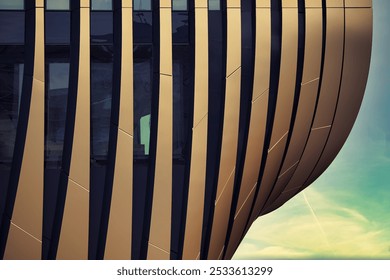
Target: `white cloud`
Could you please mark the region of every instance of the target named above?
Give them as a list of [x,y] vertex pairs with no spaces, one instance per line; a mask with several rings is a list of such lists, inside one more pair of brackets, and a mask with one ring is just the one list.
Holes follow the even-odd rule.
[[390,239],[390,229],[381,228],[381,224],[370,220],[361,212],[353,208],[349,208],[344,205],[340,205],[331,198],[311,187],[305,191],[308,200],[313,210],[311,212],[302,194],[298,195],[279,209],[265,216],[259,218],[253,225],[234,256],[235,259],[286,259],[334,258],[390,258]]

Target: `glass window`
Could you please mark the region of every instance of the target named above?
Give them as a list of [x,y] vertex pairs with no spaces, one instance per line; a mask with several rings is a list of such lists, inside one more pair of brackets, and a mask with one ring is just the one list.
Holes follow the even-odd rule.
[[94,12],[92,13],[91,14],[91,42],[94,44],[107,44],[107,43],[111,44],[113,41],[113,12]]
[[91,0],[91,9],[94,10],[112,10],[112,0]]
[[111,113],[112,95],[113,62],[112,64],[113,55],[113,51],[112,47],[106,46],[95,46],[91,48],[91,154],[92,164],[98,165],[105,164],[107,160]]
[[209,10],[220,10],[220,0],[209,0]]
[[70,12],[51,12],[49,11],[45,13],[45,44],[70,44]]
[[152,10],[151,1],[152,0],[134,0],[133,3],[133,9],[136,11],[148,11]]
[[24,12],[16,12],[4,11],[0,13],[0,44],[24,44],[25,17]]
[[61,164],[65,132],[66,114],[68,92],[69,72],[69,63],[63,62],[49,62],[47,65],[47,81],[46,110],[46,133],[45,154],[46,166],[50,168],[60,168]]
[[187,10],[187,0],[172,0],[172,10],[177,11],[183,11]]
[[134,156],[137,157],[149,155],[150,133],[151,103],[152,99],[152,45],[135,45],[134,48]]
[[18,118],[21,99],[24,66],[23,61],[23,47],[7,46],[0,46],[0,169],[8,169],[11,167],[15,142]]
[[139,11],[134,13],[133,14],[133,37],[134,43],[152,43],[152,19],[153,17],[152,12]]
[[17,10],[24,9],[24,0],[1,0],[0,3],[0,9],[5,9],[3,10],[12,9]]
[[69,10],[70,8],[69,4],[69,0],[46,0],[46,9],[51,10]]

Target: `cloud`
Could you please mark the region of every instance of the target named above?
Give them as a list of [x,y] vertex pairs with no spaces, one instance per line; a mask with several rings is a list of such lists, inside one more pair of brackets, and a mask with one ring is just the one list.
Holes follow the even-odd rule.
[[308,206],[302,193],[298,195],[279,209],[265,216],[259,218],[253,225],[234,256],[235,259],[359,259],[367,259],[390,258],[390,240],[388,240],[390,229],[375,221],[370,220],[361,212],[353,208],[340,204],[332,198],[313,188],[309,188],[306,192],[307,199],[313,210]]

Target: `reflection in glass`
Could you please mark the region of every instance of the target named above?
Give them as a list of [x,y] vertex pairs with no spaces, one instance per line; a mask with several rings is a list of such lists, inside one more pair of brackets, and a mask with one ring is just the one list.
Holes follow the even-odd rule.
[[46,0],[46,9],[49,10],[69,10],[69,0]]
[[133,38],[135,43],[152,43],[152,12],[142,12],[138,11],[133,13]]
[[113,75],[112,48],[107,46],[103,46],[101,47],[95,47],[91,48],[92,52],[91,63],[91,156],[92,164],[98,165],[102,164],[105,165],[107,160],[110,125],[112,94],[112,81]]
[[113,13],[111,12],[92,12],[91,15],[91,43],[96,44],[111,44],[113,41]]
[[15,142],[16,132],[20,106],[23,77],[24,63],[16,57],[11,57],[12,55],[11,51],[6,47],[0,46],[0,169],[5,169],[7,170],[11,167]]
[[136,11],[150,11],[151,9],[151,0],[134,0],[133,5],[133,9]]
[[134,157],[140,157],[149,155],[150,131],[150,120],[152,96],[152,46],[148,45],[135,45],[134,48]]
[[187,10],[187,0],[172,0],[172,10],[175,11],[183,11]]
[[94,10],[112,10],[112,0],[91,0],[91,9]]
[[0,11],[0,44],[24,44],[25,17],[25,13],[17,11]]
[[209,0],[209,10],[220,10],[220,0]]
[[70,44],[70,12],[47,11],[45,14],[45,44]]
[[24,9],[24,0],[1,0],[0,3],[0,9],[8,10],[9,9],[16,10],[20,10]]
[[69,73],[69,62],[57,62],[56,59],[52,59],[53,62],[48,61],[47,66],[47,76],[46,74],[47,90],[45,103],[46,109],[46,125],[45,132],[46,130],[45,145],[45,158],[46,168],[60,169],[62,157],[65,131],[66,113],[68,93]]

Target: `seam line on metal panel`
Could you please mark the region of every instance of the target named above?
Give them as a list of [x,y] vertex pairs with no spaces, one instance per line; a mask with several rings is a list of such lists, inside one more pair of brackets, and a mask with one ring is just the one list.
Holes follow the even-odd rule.
[[11,221],[11,225],[15,226],[17,228],[25,233],[37,241],[41,243],[43,242],[28,232],[17,225]]

